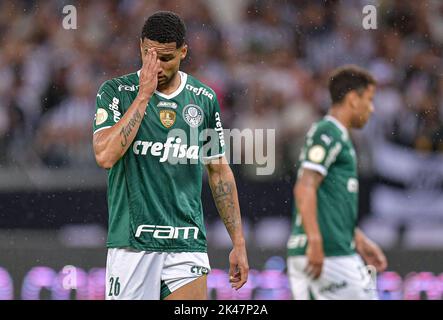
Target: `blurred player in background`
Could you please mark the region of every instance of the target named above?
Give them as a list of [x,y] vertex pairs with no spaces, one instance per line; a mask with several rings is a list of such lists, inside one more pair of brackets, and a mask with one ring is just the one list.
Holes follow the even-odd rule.
[[[213,90],[190,75],[179,71],[180,63],[187,55],[187,46],[184,41],[186,30],[183,20],[174,13],[161,11],[149,17],[144,24],[140,41],[140,47],[143,63],[140,71],[106,81],[100,88],[97,94],[93,141],[95,155],[98,165],[108,170],[108,205],[109,209],[108,252],[106,271],[106,299],[207,299],[207,275],[210,270],[201,200],[203,165],[199,160],[202,148],[209,146],[209,151],[202,159],[206,165],[211,189],[220,215],[233,242],[233,248],[229,256],[230,268],[229,274],[232,287],[238,289],[244,285],[248,276],[248,264],[236,186],[233,174],[224,156],[224,141],[218,101]],[[213,129],[215,136],[209,141],[191,141],[191,134],[199,135],[203,129]]]
[[373,111],[373,100],[376,82],[368,72],[355,66],[346,66],[334,71],[330,79],[329,87],[332,103],[329,113],[321,120],[313,125],[306,135],[305,144],[301,152],[297,182],[294,187],[295,207],[292,233],[288,242],[288,272],[294,299],[378,299],[369,274],[361,256],[368,265],[373,265],[377,271],[383,271],[387,265],[386,259],[381,249],[364,235],[357,227],[359,184],[357,174],[357,161],[355,151],[350,138],[350,129],[363,128]]

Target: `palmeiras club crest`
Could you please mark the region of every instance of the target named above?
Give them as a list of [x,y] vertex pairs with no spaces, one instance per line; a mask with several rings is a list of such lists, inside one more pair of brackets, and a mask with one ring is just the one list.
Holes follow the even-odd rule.
[[183,112],[183,117],[190,127],[195,128],[196,128],[202,124],[203,120],[203,113],[202,109],[198,106],[194,104],[189,104],[184,107]]

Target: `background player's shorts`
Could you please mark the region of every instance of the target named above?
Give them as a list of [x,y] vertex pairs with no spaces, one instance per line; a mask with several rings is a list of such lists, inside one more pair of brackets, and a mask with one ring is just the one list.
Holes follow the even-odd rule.
[[105,294],[107,300],[123,299],[124,300],[158,300],[164,298],[174,291],[200,277],[209,273],[210,269],[209,261],[207,253],[195,252],[172,253],[166,252],[160,252],[138,251],[126,248],[112,248],[108,249],[106,271],[106,290]]
[[308,260],[306,256],[291,256],[287,259],[289,279],[294,299],[299,300],[306,300],[312,298],[319,300],[376,300],[378,297],[375,286],[371,278],[363,261],[358,254],[347,256],[325,257],[322,272],[319,278],[314,280],[303,271],[307,265]]

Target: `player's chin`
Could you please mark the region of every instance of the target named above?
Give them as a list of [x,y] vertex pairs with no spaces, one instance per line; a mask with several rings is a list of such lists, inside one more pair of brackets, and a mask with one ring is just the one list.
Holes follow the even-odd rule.
[[164,76],[160,77],[158,77],[158,85],[164,86],[165,85],[168,83],[168,78]]
[[360,120],[357,125],[357,129],[362,129],[367,123],[369,119],[370,118],[360,118]]

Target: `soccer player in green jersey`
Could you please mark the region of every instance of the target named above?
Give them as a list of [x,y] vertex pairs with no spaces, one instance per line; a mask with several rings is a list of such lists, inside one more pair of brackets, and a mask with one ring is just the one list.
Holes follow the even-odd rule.
[[356,66],[351,65],[336,69],[329,80],[329,88],[332,104],[328,114],[321,120],[313,125],[306,135],[305,143],[300,155],[298,178],[294,188],[295,205],[292,233],[288,242],[288,273],[294,299],[306,299],[310,297],[316,299],[376,299],[377,295],[367,268],[361,258],[368,264],[374,266],[374,271],[382,271],[387,267],[386,259],[381,249],[369,239],[357,228],[358,194],[359,186],[358,182],[356,154],[349,133],[350,129],[363,128],[373,111],[373,100],[376,82],[368,72]]
[[105,81],[98,91],[94,124],[93,144],[96,160],[99,166],[108,169],[108,194],[109,223],[107,244],[108,250],[106,269],[106,299],[207,299],[207,275],[210,271],[201,198],[203,166],[207,169],[209,182],[216,205],[233,243],[233,248],[229,255],[231,287],[238,289],[244,285],[248,276],[248,264],[235,179],[224,155],[225,144],[219,106],[216,95],[213,90],[193,77],[179,70],[181,61],[186,57],[185,26],[181,18],[174,13],[162,11],[154,14],[146,20],[141,34],[140,45],[143,65],[140,71]]

